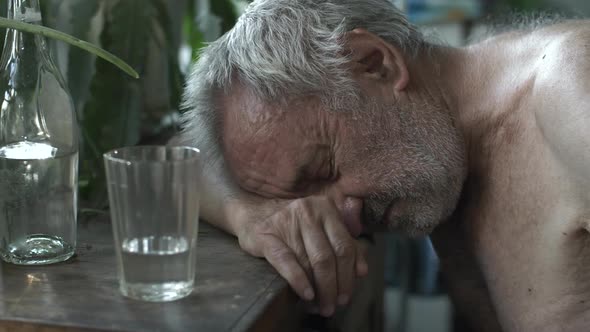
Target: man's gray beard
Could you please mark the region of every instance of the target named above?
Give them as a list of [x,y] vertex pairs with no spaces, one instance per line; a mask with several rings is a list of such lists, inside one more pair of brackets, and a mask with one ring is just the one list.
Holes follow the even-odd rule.
[[[364,202],[363,220],[368,229],[378,230],[401,231],[411,236],[429,234],[437,225],[450,216],[458,201],[463,181],[466,175],[464,156],[465,152],[462,140],[458,135],[449,114],[434,104],[380,105],[374,101],[370,102],[365,101],[363,115],[375,120],[366,130],[378,128],[387,131],[387,121],[400,121],[402,148],[410,152],[414,160],[409,162],[403,174],[393,174],[392,170],[383,166],[396,162],[391,156],[381,153],[369,161],[374,165],[382,165],[377,169],[373,169],[374,173],[371,177],[386,179]],[[385,151],[393,145],[391,139],[395,139],[400,133],[384,132],[383,139],[375,143],[374,150]],[[390,207],[394,206],[395,220],[384,220],[385,214]],[[433,123],[425,125],[423,119],[417,118],[424,114],[431,117]],[[430,130],[429,125],[438,127],[429,135],[422,135]],[[391,116],[384,116],[387,112]]]

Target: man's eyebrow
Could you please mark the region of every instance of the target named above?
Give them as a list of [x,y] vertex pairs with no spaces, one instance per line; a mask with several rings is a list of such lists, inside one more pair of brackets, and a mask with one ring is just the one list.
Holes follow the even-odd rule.
[[[242,173],[241,179],[239,185],[243,190],[262,197],[269,198],[275,197],[282,198],[297,198],[299,193],[296,188],[297,184],[297,181],[303,181],[303,177],[298,180],[294,178],[287,181],[282,181],[277,184],[273,184],[268,181],[268,177],[256,170],[250,170]],[[301,169],[306,166],[302,165]],[[298,167],[297,171],[299,171]]]
[[[312,159],[296,168],[295,173],[295,177],[293,178],[290,190],[300,194],[306,192],[315,181],[325,181],[330,174],[324,174],[322,171],[326,163],[331,163],[331,158],[323,154],[316,154]],[[330,165],[330,173],[332,168]],[[322,159],[319,162],[318,159]]]

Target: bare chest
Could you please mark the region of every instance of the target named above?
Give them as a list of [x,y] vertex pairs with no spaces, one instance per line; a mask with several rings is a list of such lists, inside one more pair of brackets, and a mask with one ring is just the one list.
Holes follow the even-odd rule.
[[[525,134],[502,132],[508,128],[499,128],[497,136],[483,147],[484,152],[489,154],[488,162],[469,178],[460,210],[461,219],[489,288],[501,321],[510,317],[519,317],[518,321],[503,321],[504,325],[520,331],[523,323],[538,322],[540,330],[560,321],[569,324],[589,323],[590,319],[590,233],[581,227],[590,220],[590,211],[583,188],[565,169],[549,148],[543,144],[542,134],[525,126],[520,128]],[[518,315],[514,315],[514,310],[519,310]]]

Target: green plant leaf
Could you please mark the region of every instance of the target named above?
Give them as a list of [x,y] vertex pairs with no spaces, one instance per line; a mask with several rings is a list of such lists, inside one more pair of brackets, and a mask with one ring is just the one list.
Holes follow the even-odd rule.
[[154,24],[158,24],[157,13],[152,0],[106,0],[104,4],[104,26],[100,39],[101,46],[129,62],[142,76],[142,80],[134,80],[127,77],[113,67],[103,62],[96,62],[95,74],[90,85],[90,96],[84,108],[81,123],[84,140],[81,172],[90,185],[81,192],[82,197],[101,209],[106,196],[104,185],[105,181],[101,154],[116,147],[134,145],[138,143],[141,137],[141,127],[144,114],[144,97],[142,88],[145,83],[149,57],[154,50]]
[[[79,118],[83,117],[82,111],[90,93],[89,88],[94,74],[96,59],[94,55],[72,46],[68,51],[67,76],[67,80],[72,97],[79,113]],[[70,0],[66,2],[59,0],[63,6],[68,6],[70,28],[69,33],[74,36],[86,40],[91,40],[96,43],[93,36],[97,34],[94,30],[92,22],[94,17],[100,14],[100,0]],[[64,19],[64,13],[57,13],[54,15],[58,18]]]
[[205,39],[203,34],[200,30],[196,21],[197,14],[196,5],[194,0],[189,1],[187,10],[184,19],[183,26],[183,30],[186,40],[186,41],[191,48],[191,59],[195,61],[198,57],[198,53],[201,48],[205,46]]
[[[165,0],[155,0],[154,4],[157,14],[157,20],[164,30],[167,44],[158,46],[165,50],[168,56],[168,85],[170,96],[170,106],[176,109],[181,101],[182,90],[184,78],[180,69],[178,51],[181,45],[182,31],[182,24],[177,24],[170,13],[172,4],[169,3]],[[182,7],[186,9],[188,1]],[[175,31],[178,25],[179,30]],[[180,2],[175,3],[180,5]]]
[[122,70],[133,78],[139,78],[139,74],[129,65],[115,55],[92,44],[56,30],[41,26],[22,22],[5,18],[0,18],[0,28],[8,28],[18,30],[24,32],[36,34],[62,41],[85,50],[111,63]]

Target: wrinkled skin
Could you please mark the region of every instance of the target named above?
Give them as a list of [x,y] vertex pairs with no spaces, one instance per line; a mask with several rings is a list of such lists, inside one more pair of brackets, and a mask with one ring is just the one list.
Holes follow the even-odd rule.
[[443,49],[410,61],[395,47],[360,29],[346,36],[351,55],[351,72],[359,86],[360,102],[339,110],[325,110],[314,97],[292,98],[283,106],[258,100],[245,86],[234,85],[227,95],[219,95],[223,151],[231,179],[242,191],[217,211],[204,209],[208,219],[237,235],[244,250],[267,259],[303,299],[316,301],[323,316],[331,316],[337,304],[345,304],[350,298],[355,278],[367,273],[366,261],[354,238],[362,230],[385,228],[417,234],[430,232],[458,310],[473,322],[476,331],[585,331],[590,325],[590,162],[590,92],[590,26],[587,21],[574,21],[533,31],[503,35],[465,49]]
[[417,101],[397,106],[394,100],[381,101],[379,105],[372,95],[349,109],[333,111],[324,110],[319,102],[308,98],[289,102],[288,106],[266,105],[246,91],[236,88],[223,104],[224,113],[223,124],[225,156],[230,168],[243,189],[264,197],[292,199],[324,194],[335,201],[353,235],[360,234],[360,228],[400,230],[410,234],[427,234],[454,210],[464,178],[464,146],[448,112],[431,100],[424,97]]
[[[230,171],[243,190],[261,197],[286,200],[305,199],[306,204],[294,204],[307,210],[309,201],[328,197],[330,206],[323,209],[320,223],[332,227],[300,226],[297,232],[301,242],[285,246],[292,250],[283,250],[276,241],[266,246],[266,251],[243,245],[246,250],[255,255],[265,257],[273,263],[304,299],[314,283],[319,291],[319,301],[323,313],[329,316],[338,297],[348,299],[352,289],[349,275],[354,275],[354,262],[364,261],[358,256],[339,253],[341,247],[352,248],[346,251],[354,254],[352,238],[340,245],[334,241],[343,237],[332,232],[346,226],[352,236],[357,236],[364,230],[400,230],[412,235],[429,233],[452,212],[457,202],[465,175],[465,150],[462,139],[447,108],[440,97],[419,91],[407,83],[397,67],[404,66],[402,56],[383,42],[361,30],[350,39],[353,45],[360,36],[373,38],[389,59],[390,64],[373,57],[374,47],[359,42],[357,56],[359,60],[355,72],[362,85],[360,99],[357,103],[348,102],[346,109],[326,110],[316,97],[294,98],[283,104],[268,104],[256,97],[248,88],[236,84],[230,93],[220,96],[224,155]],[[281,267],[280,260],[293,262],[290,268]],[[312,250],[311,243],[326,250]],[[335,270],[339,278],[336,284],[332,278]],[[310,283],[304,282],[303,273],[309,276]],[[268,246],[274,249],[269,258]],[[293,205],[285,204],[290,212]],[[249,232],[242,237],[252,238]],[[269,237],[261,236],[260,243]],[[294,218],[286,218],[285,224]],[[300,247],[309,249],[305,253]],[[321,259],[314,257],[318,252]]]

